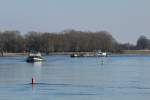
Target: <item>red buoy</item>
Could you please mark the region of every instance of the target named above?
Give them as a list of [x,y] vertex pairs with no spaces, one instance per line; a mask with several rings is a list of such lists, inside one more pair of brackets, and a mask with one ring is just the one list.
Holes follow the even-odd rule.
[[35,78],[36,77],[32,77],[32,84],[35,84],[36,83]]

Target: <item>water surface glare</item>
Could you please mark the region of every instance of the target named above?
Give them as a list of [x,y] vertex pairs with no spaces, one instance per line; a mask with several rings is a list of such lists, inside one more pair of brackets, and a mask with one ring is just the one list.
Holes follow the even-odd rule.
[[[25,61],[26,57],[22,56],[12,57],[0,57],[0,100],[148,100],[150,97],[150,55],[113,55],[113,56],[102,58],[95,57],[71,58],[68,56],[45,56],[46,61],[42,62],[32,63],[26,63]],[[34,76],[36,79],[37,84],[31,85],[31,78]],[[103,60],[103,63],[100,61]]]

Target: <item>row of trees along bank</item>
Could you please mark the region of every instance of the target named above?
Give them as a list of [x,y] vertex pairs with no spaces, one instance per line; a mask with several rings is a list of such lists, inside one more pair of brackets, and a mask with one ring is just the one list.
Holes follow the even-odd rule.
[[52,33],[44,32],[46,33],[36,32],[30,32],[26,34],[22,34],[18,31],[8,31],[0,32],[0,51],[3,52],[24,52],[32,50],[33,51],[38,51],[47,53],[52,52],[81,52],[79,51],[86,52],[91,52],[95,50],[102,49],[100,50],[110,52],[114,52],[117,50],[116,47],[117,43],[113,37],[109,33],[105,31],[95,32],[87,32],[71,30],[67,30],[69,31],[65,31],[57,33]]
[[[141,37],[139,38],[136,46],[129,44],[130,43],[125,44],[121,44],[116,41],[109,32],[105,31],[93,32],[87,32],[71,30],[66,30],[68,31],[65,31],[57,33],[53,33],[43,32],[45,33],[37,32],[29,32],[26,34],[22,34],[18,31],[8,31],[0,32],[0,49],[1,53],[6,52],[16,53],[23,52],[34,51],[38,51],[46,53],[55,52],[91,52],[95,50],[101,49],[102,51],[113,52],[120,52],[121,50],[128,49],[140,49],[146,48],[148,44],[147,43],[145,48],[145,38]],[[147,37],[146,40],[147,41],[148,41]],[[143,46],[144,44],[144,48]]]

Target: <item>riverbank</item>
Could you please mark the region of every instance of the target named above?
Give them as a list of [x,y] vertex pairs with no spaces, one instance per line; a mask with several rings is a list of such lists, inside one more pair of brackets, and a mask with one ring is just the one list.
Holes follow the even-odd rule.
[[[94,54],[94,52],[51,52],[47,54],[46,53],[42,53],[42,55],[70,55],[75,53],[80,54]],[[29,53],[11,53],[5,52],[4,51],[3,56],[28,56]],[[0,55],[1,57],[2,55],[3,54]]]
[[4,52],[3,55],[1,54],[0,56],[18,56],[24,55],[28,55],[28,53],[8,53]]
[[[52,52],[48,54],[42,53],[42,55],[70,55],[75,53],[78,54],[90,54],[91,55],[96,53],[94,52]],[[121,54],[150,54],[150,50],[123,50]],[[3,56],[28,56],[29,53],[5,53],[7,52],[3,53]],[[109,54],[111,54],[110,52]],[[116,52],[116,54],[117,54],[117,53]],[[1,55],[0,54],[0,56],[1,56]]]
[[150,54],[150,50],[123,50],[122,53],[125,54]]

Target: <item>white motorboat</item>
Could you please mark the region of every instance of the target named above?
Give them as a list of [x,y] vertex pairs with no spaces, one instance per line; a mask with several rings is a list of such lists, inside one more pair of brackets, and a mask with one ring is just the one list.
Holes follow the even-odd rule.
[[41,55],[41,53],[30,53],[29,56],[28,56],[26,61],[29,62],[34,62],[43,61],[43,59]]
[[96,56],[105,57],[107,56],[107,53],[105,52],[101,52],[101,50],[99,50],[96,54]]

